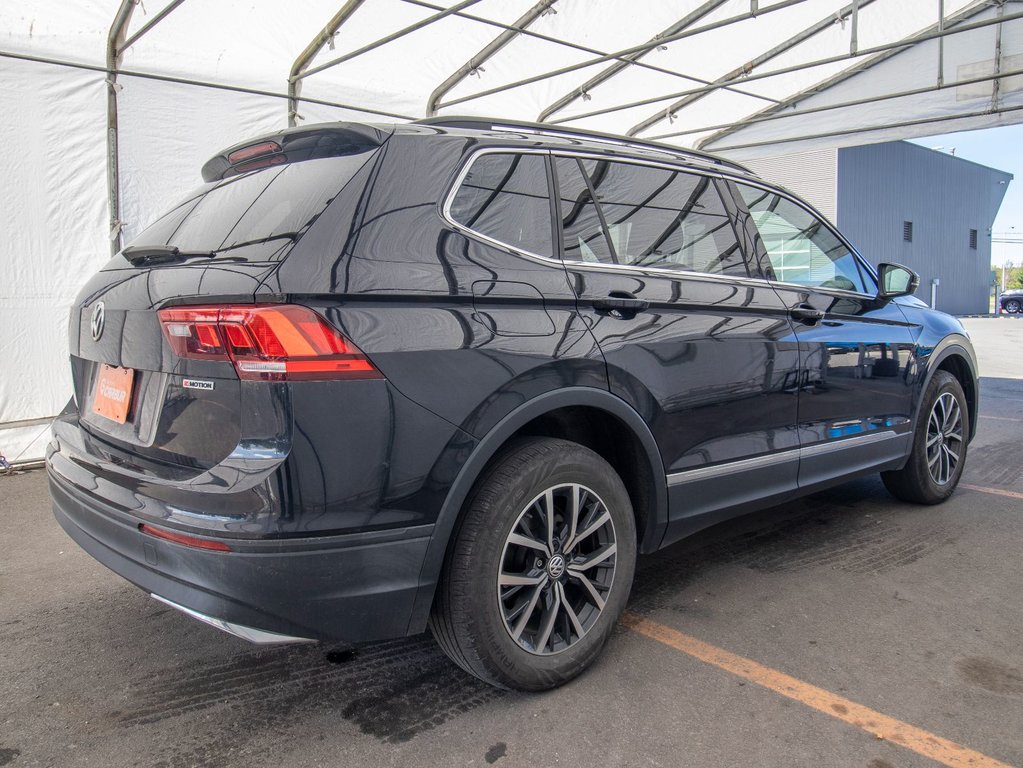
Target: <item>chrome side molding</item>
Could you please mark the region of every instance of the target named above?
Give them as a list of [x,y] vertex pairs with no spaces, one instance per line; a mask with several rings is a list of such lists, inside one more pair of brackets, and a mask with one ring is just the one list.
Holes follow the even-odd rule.
[[805,447],[786,450],[775,453],[677,472],[666,475],[668,486],[678,485],[713,477],[762,468],[851,448],[862,447],[866,445],[883,442],[905,436],[909,434],[890,431],[878,431],[859,436],[827,442],[818,443]]

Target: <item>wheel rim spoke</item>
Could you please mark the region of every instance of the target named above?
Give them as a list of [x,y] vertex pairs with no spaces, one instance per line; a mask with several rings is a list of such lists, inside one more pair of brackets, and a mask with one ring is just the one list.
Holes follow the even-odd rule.
[[935,402],[928,420],[928,427],[925,446],[927,465],[932,478],[938,485],[945,485],[951,481],[960,462],[963,444],[963,416],[959,402],[951,392],[943,392]]
[[596,520],[589,525],[581,532],[574,537],[566,548],[568,550],[574,549],[577,544],[590,536],[610,520],[610,513],[605,510],[602,514],[598,516]]
[[524,606],[524,609],[521,614],[512,631],[512,636],[517,642],[535,610],[543,591],[544,582],[535,587],[530,598]]
[[561,604],[560,592],[556,589],[552,591],[552,603],[544,613],[541,622],[542,629],[536,643],[536,649],[541,652],[545,651],[555,624]]
[[581,637],[586,633],[576,613],[567,598],[563,584],[559,582],[556,586],[561,600],[561,606],[568,617],[571,624],[576,633],[577,637]]
[[567,572],[569,577],[579,581],[588,592],[593,602],[599,610],[603,610],[605,603],[604,599],[599,593],[593,583],[588,579],[584,573],[569,568]]
[[570,550],[574,545],[577,529],[583,493],[581,487],[577,485],[572,485],[568,533],[565,539],[565,546],[566,550]]
[[610,544],[584,560],[580,561],[575,561],[569,566],[569,570],[574,572],[585,571],[603,562],[616,554],[616,544]]
[[946,437],[950,435],[957,430],[961,420],[961,416],[958,407],[956,407],[944,426],[943,432]]
[[617,539],[613,520],[607,507],[596,493],[579,483],[568,483],[549,488],[538,494],[523,510],[507,535],[497,578],[497,597],[508,635],[524,650],[537,655],[550,655],[562,652],[583,638],[599,618],[606,606],[616,572]]
[[508,539],[508,543],[523,547],[537,550],[545,554],[549,559],[551,552],[547,544],[543,542],[521,534],[513,532]]
[[523,574],[519,574],[501,573],[499,577],[499,585],[504,587],[515,586],[530,586],[540,584],[549,577],[544,573],[535,576]]
[[547,536],[547,544],[550,552],[554,552],[554,521],[555,515],[553,489],[548,489],[544,496],[544,507]]

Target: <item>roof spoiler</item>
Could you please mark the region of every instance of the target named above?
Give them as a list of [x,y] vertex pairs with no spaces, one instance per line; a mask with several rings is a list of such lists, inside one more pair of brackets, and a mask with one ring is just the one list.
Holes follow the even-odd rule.
[[238,174],[267,167],[317,158],[354,154],[381,146],[393,134],[393,127],[353,123],[338,122],[291,129],[249,140],[227,148],[210,159],[202,167],[202,176],[205,182],[213,182]]

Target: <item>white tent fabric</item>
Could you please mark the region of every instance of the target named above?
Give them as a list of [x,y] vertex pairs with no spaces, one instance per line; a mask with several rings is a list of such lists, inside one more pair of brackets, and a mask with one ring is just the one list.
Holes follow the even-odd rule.
[[[285,4],[256,0],[80,0],[74,3],[0,4],[0,96],[2,103],[4,245],[0,250],[0,453],[10,460],[39,458],[47,438],[46,418],[60,411],[70,394],[66,338],[67,311],[79,287],[110,255],[111,231],[107,192],[108,91],[116,89],[119,235],[125,242],[199,181],[200,164],[226,145],[289,124],[288,75],[308,45],[313,53],[298,83],[297,123],[332,120],[392,121],[436,115],[482,115],[631,134],[724,153],[741,160],[838,145],[850,145],[1023,121],[1023,3],[1012,0],[716,0],[300,0]],[[114,73],[107,72],[107,38],[120,11],[129,12]]]

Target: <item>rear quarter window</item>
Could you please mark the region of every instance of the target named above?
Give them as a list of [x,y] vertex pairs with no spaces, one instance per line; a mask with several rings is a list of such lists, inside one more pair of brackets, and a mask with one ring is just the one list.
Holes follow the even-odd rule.
[[553,257],[553,230],[545,159],[543,155],[516,153],[489,153],[476,156],[449,204],[449,214],[452,220],[468,229],[516,249],[547,257]]

